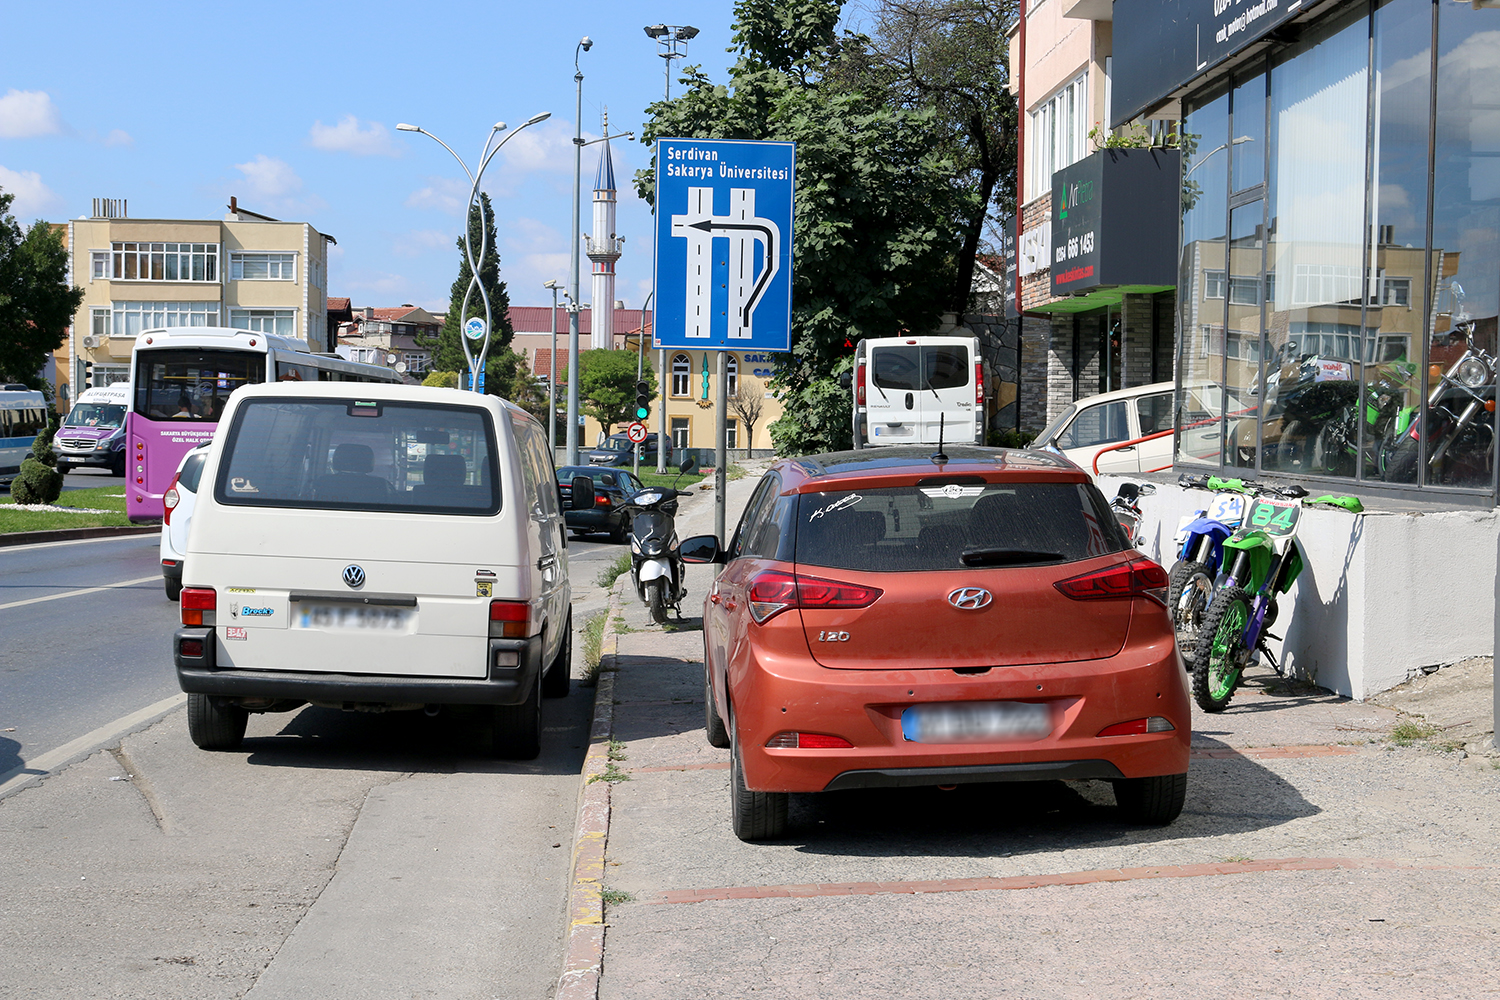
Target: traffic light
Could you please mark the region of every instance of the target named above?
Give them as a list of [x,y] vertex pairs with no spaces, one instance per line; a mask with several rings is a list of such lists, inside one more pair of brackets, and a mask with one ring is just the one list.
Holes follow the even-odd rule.
[[84,376],[83,383],[86,388],[92,388],[94,384],[93,381],[93,363],[90,361],[84,361]]
[[635,415],[637,420],[644,420],[649,416],[652,394],[650,386],[646,380],[636,382],[636,406]]

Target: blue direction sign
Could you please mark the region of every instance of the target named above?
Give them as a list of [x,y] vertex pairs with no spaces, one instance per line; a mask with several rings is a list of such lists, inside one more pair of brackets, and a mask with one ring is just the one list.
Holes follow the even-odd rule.
[[657,222],[656,255],[657,346],[776,352],[790,351],[791,282],[795,143],[696,139],[661,139],[656,143]]

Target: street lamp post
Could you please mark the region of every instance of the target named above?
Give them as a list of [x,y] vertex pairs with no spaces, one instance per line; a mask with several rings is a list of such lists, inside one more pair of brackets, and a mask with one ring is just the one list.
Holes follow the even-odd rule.
[[560,282],[553,280],[546,281],[543,287],[551,290],[553,299],[551,317],[551,342],[548,401],[548,412],[549,416],[548,431],[549,453],[555,463],[556,443],[556,389],[555,385],[557,370],[556,359],[557,331],[556,313]]
[[[670,101],[671,68],[674,60],[686,57],[686,43],[700,32],[696,27],[658,24],[644,27],[645,34],[657,42],[659,56],[664,59],[665,79],[664,99]],[[657,473],[665,474],[667,470],[666,463],[667,418],[665,401],[666,395],[663,386],[658,417]],[[664,347],[659,352],[658,368],[664,381],[667,377],[666,359],[668,355]],[[653,299],[655,294],[655,273],[656,227],[653,220]]]
[[571,246],[571,260],[569,295],[570,301],[566,447],[566,463],[571,466],[579,465],[578,440],[578,421],[579,409],[578,384],[579,320],[576,305],[579,292],[579,250],[580,232],[579,205],[581,186],[581,155],[583,143],[581,132],[581,90],[584,77],[578,63],[580,52],[590,51],[593,43],[588,36],[584,36],[575,49],[575,78],[576,91],[575,114],[575,175],[572,200],[571,225],[569,235]]
[[[460,326],[460,340],[469,366],[470,390],[480,391],[480,378],[489,346],[493,328],[491,304],[486,290],[480,280],[480,266],[488,249],[486,228],[480,211],[481,246],[477,259],[473,251],[469,215],[478,197],[482,175],[492,159],[509,140],[527,127],[550,118],[550,111],[534,115],[490,149],[495,135],[507,128],[505,122],[497,122],[488,133],[475,171],[470,171],[468,166],[449,145],[434,134],[418,126],[405,123],[398,123],[397,130],[424,133],[445,148],[455,159],[471,180],[471,190],[466,206],[464,235],[466,258],[471,270],[471,279],[465,294],[458,319]],[[467,333],[462,329],[471,295],[477,287],[484,307],[485,327],[477,360],[470,348]]]

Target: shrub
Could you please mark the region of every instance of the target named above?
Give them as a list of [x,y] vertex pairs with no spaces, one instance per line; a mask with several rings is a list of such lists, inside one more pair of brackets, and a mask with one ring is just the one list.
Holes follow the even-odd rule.
[[51,504],[58,499],[62,491],[64,475],[55,468],[56,455],[51,445],[58,424],[54,418],[34,440],[31,455],[23,460],[18,474],[11,486],[11,496],[17,504]]

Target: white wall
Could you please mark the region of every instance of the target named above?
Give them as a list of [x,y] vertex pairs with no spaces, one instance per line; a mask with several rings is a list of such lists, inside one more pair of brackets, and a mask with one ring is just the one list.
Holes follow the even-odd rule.
[[[1279,600],[1280,618],[1269,631],[1284,638],[1267,644],[1294,672],[1341,694],[1362,700],[1407,680],[1426,665],[1451,663],[1468,657],[1493,655],[1496,641],[1497,548],[1500,544],[1500,514],[1493,510],[1455,510],[1425,513],[1388,511],[1351,515],[1336,509],[1307,508],[1298,534],[1307,565],[1287,596]],[[1177,559],[1172,543],[1181,517],[1205,506],[1210,492],[1159,484],[1155,494],[1142,497],[1144,551],[1169,569]],[[1098,483],[1106,497],[1113,497],[1123,477],[1099,476]]]

